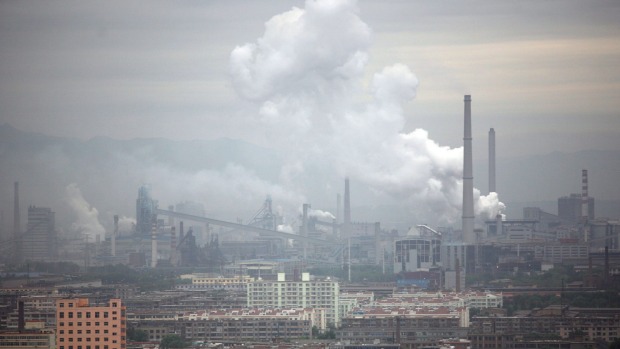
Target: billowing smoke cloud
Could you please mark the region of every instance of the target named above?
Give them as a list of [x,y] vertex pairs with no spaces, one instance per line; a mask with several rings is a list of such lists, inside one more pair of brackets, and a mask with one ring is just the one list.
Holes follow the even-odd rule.
[[332,213],[320,210],[312,209],[310,209],[308,213],[309,218],[310,217],[315,217],[319,219],[320,220],[327,222],[331,222],[335,217]]
[[105,237],[105,230],[99,221],[99,213],[97,209],[89,204],[84,198],[76,183],[72,183],[65,188],[67,203],[73,210],[76,215],[76,220],[72,225],[72,229],[80,232],[90,242],[95,242],[97,235],[103,240]]
[[[439,145],[430,138],[427,131],[419,129],[403,134],[405,122],[403,104],[416,96],[418,80],[408,67],[402,64],[394,64],[375,74],[367,86],[364,82],[364,73],[371,41],[371,29],[360,19],[356,0],[307,0],[303,9],[297,8],[273,17],[265,25],[265,33],[255,42],[236,47],[230,55],[230,71],[234,85],[239,95],[256,104],[258,119],[270,133],[270,139],[296,159],[289,169],[304,171],[299,159],[328,161],[341,177],[347,175],[368,185],[377,191],[387,193],[418,209],[422,208],[437,215],[440,221],[451,223],[461,218],[463,148],[451,148]],[[493,218],[503,207],[496,195],[482,196],[475,191],[476,213]]]
[[119,234],[127,234],[133,232],[135,229],[136,219],[132,217],[122,216],[123,217],[119,217],[119,224],[118,222],[119,230]]

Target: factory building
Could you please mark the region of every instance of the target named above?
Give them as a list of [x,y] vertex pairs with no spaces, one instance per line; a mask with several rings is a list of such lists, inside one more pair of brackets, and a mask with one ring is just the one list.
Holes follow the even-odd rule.
[[157,202],[151,198],[150,189],[146,186],[141,186],[138,191],[138,197],[136,201],[136,231],[138,235],[149,235],[151,231],[156,215],[155,211],[157,208]]
[[28,221],[26,231],[22,234],[21,253],[23,259],[27,261],[52,261],[56,259],[57,255],[57,240],[55,228],[55,214],[50,208],[29,206],[28,211]]
[[406,237],[399,239],[394,242],[394,273],[406,272],[427,271],[434,267],[441,266],[440,250],[441,246],[441,235],[437,232],[427,226],[420,225],[409,230]]
[[[558,198],[558,216],[563,219],[573,223],[574,224],[579,223],[582,219],[582,195],[573,193],[568,196],[565,196]],[[595,216],[594,209],[594,198],[588,196],[587,201],[587,215],[589,220],[593,220]]]

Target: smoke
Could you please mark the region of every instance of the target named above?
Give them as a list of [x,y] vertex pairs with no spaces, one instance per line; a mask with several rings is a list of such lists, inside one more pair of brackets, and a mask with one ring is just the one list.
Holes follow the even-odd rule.
[[80,232],[88,239],[86,240],[94,243],[98,235],[101,239],[105,238],[105,230],[99,221],[99,213],[97,209],[89,204],[84,198],[76,183],[72,183],[65,187],[66,199],[68,204],[76,215],[76,220],[72,225],[72,229]]
[[118,221],[119,230],[119,234],[127,234],[133,232],[135,229],[136,219],[132,217],[122,216],[123,217],[119,217],[119,223]]
[[312,209],[310,209],[308,213],[309,218],[310,217],[315,217],[319,219],[327,222],[331,222],[335,217],[332,213],[320,210]]
[[[304,171],[303,162],[324,161],[342,177],[346,175],[367,185],[376,191],[388,194],[411,206],[434,214],[439,221],[452,223],[461,217],[463,149],[441,146],[429,138],[428,132],[420,128],[404,134],[405,116],[402,106],[415,98],[419,80],[404,64],[393,64],[374,74],[368,83],[363,80],[372,34],[370,29],[360,18],[356,0],[307,0],[303,9],[297,8],[275,16],[266,22],[264,34],[254,42],[235,47],[230,56],[230,71],[233,83],[239,95],[256,106],[257,117],[274,143],[289,154],[291,165],[286,170]],[[503,208],[495,193],[484,197],[476,190],[476,212],[480,215],[493,216]]]

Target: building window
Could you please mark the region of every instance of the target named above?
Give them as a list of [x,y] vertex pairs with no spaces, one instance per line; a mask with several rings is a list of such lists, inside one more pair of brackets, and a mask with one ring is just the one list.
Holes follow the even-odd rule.
[[103,317],[106,318],[110,317],[109,316],[109,314],[107,311],[103,313]]
[[59,312],[59,318],[64,318],[64,312]]
[[82,318],[82,313],[80,312],[77,313],[77,318]]
[[99,318],[100,316],[100,312],[95,312],[95,318]]
[[64,302],[60,302],[59,305],[59,307],[63,308],[64,306]]

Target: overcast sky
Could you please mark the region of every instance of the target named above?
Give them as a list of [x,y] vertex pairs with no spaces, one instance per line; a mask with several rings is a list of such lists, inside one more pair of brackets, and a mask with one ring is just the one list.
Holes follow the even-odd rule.
[[[266,22],[273,16],[306,5],[301,1],[4,1],[0,2],[0,120],[23,130],[87,139],[98,136],[126,139],[138,137],[164,137],[173,139],[236,138],[269,145],[269,135],[251,113],[257,113],[248,101],[238,95],[231,80],[230,59],[234,47],[256,42],[263,34]],[[423,127],[438,144],[457,147],[462,144],[462,102],[464,93],[473,95],[474,143],[483,158],[488,128],[496,128],[499,156],[545,153],[556,150],[620,149],[620,1],[411,1],[359,0],[359,16],[372,30],[364,76],[367,82],[384,67],[398,62],[408,66],[419,81],[415,98],[404,104],[406,120],[403,132]]]

